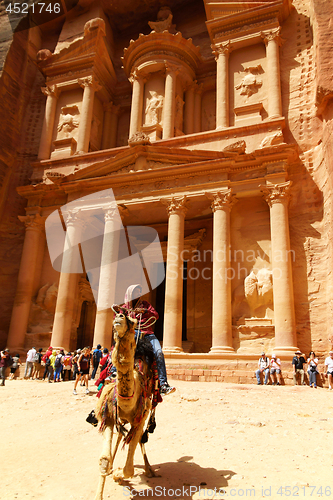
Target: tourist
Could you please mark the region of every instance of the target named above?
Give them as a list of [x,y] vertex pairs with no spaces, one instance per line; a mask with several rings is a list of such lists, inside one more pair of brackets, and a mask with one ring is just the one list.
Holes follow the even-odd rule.
[[33,365],[32,379],[39,379],[40,377],[41,370],[42,366],[41,361],[42,363],[42,348],[40,348],[36,353],[34,358]]
[[1,380],[2,380],[0,385],[3,386],[5,385],[6,374],[6,370],[9,365],[10,367],[11,359],[9,352],[9,349],[6,349],[0,352],[0,376]]
[[92,356],[93,366],[93,371],[91,377],[92,381],[94,379],[97,371],[103,354],[101,350],[101,346],[99,343],[96,348],[93,352],[93,358]]
[[262,385],[261,379],[261,375],[263,372],[265,376],[264,383],[266,385],[267,385],[269,376],[270,369],[269,368],[270,362],[268,357],[266,357],[264,350],[261,354],[261,356],[258,361],[258,368],[255,373],[256,375],[257,381],[257,385]]
[[52,354],[53,349],[52,346],[50,346],[42,358],[42,363],[44,363],[45,367],[44,373],[42,379],[44,381],[49,372],[48,367],[51,364],[47,361],[49,361],[49,358]]
[[281,362],[279,358],[277,358],[276,354],[272,354],[270,362],[270,373],[272,376],[272,385],[276,385],[280,386],[281,384]]
[[21,355],[17,354],[16,355],[12,357],[13,364],[11,366],[11,372],[9,378],[9,380],[13,380],[15,378],[15,374],[17,370],[17,369],[20,365],[21,367],[20,356]]
[[25,380],[27,377],[28,379],[31,377],[32,373],[34,360],[36,359],[35,356],[37,352],[35,348],[33,346],[27,353],[26,363],[24,376]]
[[308,371],[309,379],[309,386],[312,387],[317,388],[317,374],[319,374],[317,366],[318,366],[318,359],[315,354],[314,351],[311,351],[307,360],[308,368],[307,373]]
[[332,390],[332,385],[333,365],[333,351],[329,351],[329,356],[325,359],[325,363],[324,367],[325,371],[325,377],[328,377],[329,389],[330,390]]
[[70,381],[72,377],[71,378],[72,374],[71,368],[72,366],[72,357],[71,352],[68,352],[63,358],[63,381],[65,381],[66,375],[67,374],[68,381]]
[[51,356],[49,358],[49,363],[50,361],[49,367],[48,382],[51,382],[52,374],[54,374],[55,368],[55,360],[57,355],[57,351],[54,349],[52,352]]
[[54,362],[54,367],[53,365],[54,370],[54,374],[53,379],[54,377],[54,382],[60,382],[60,379],[63,367],[63,359],[64,351],[62,350],[58,350]]
[[293,377],[294,385],[297,385],[297,374],[300,373],[301,375],[301,384],[303,385],[307,385],[304,381],[304,372],[303,365],[307,363],[306,362],[304,355],[300,350],[296,351],[292,361],[293,369]]
[[72,357],[73,375],[73,380],[76,380],[78,373],[79,375],[78,365],[77,367],[77,362],[81,353],[81,351],[82,350],[78,349],[74,352],[74,356]]
[[[159,315],[148,301],[141,299],[142,293],[142,286],[139,284],[129,286],[125,294],[124,307],[128,312],[129,315],[136,318],[138,322],[136,331],[136,335],[143,336],[148,339],[152,347],[155,357],[160,385],[160,393],[165,396],[174,392],[176,388],[169,385],[167,380],[167,376],[164,356],[162,350],[160,343],[154,334],[152,326],[159,317]],[[116,310],[120,311],[119,306],[116,306]]]
[[79,357],[77,363],[77,365],[79,372],[76,378],[73,393],[74,395],[78,395],[77,394],[76,388],[81,376],[83,380],[86,387],[86,394],[89,394],[88,382],[90,365],[91,355],[91,347],[87,347],[82,350],[82,352]]

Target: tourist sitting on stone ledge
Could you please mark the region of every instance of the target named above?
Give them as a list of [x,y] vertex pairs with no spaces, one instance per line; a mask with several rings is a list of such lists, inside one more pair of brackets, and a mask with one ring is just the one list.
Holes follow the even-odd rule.
[[319,376],[318,367],[317,369],[318,363],[318,359],[315,354],[314,351],[311,351],[307,360],[308,366],[308,370],[307,370],[309,377],[309,386],[312,387],[317,388],[317,373]]
[[296,351],[292,361],[293,369],[293,379],[294,385],[297,385],[297,374],[300,373],[301,375],[301,385],[306,385],[305,381],[304,380],[304,372],[303,365],[307,363],[306,362],[304,355],[300,350]]
[[328,377],[329,389],[330,390],[332,390],[332,386],[333,366],[333,351],[331,351],[330,350],[329,355],[325,360],[325,377]]
[[264,373],[265,375],[264,384],[267,385],[269,376],[269,358],[265,356],[265,352],[262,352],[258,362],[258,370],[256,370],[255,375],[256,373],[257,383],[258,385],[262,385],[261,378],[261,374]]
[[270,362],[270,373],[272,376],[272,385],[281,385],[281,362],[279,358],[277,358],[276,354],[272,354],[272,356]]

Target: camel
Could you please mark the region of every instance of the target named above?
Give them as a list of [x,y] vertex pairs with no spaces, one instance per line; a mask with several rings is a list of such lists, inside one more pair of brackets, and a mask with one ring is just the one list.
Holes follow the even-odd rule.
[[[150,413],[148,428],[149,432],[153,430],[155,423],[154,416],[156,403],[153,399],[154,385],[154,379],[147,360],[148,355],[153,362],[153,352],[147,352],[138,359],[136,354],[135,329],[137,320],[130,317],[122,310],[116,313],[113,323],[115,341],[115,345],[112,355],[112,363],[117,369],[117,381],[108,384],[104,387],[96,407],[95,413],[100,423],[100,431],[103,431],[104,442],[99,461],[100,467],[100,478],[95,500],[102,500],[106,476],[113,473],[113,479],[118,482],[134,475],[134,455],[136,447],[140,443],[145,466],[145,475],[153,478],[155,474],[149,463],[143,442],[147,441],[147,429],[143,437],[145,424]],[[124,444],[128,444],[128,450],[126,462],[123,469],[113,470],[113,463],[117,450],[122,439],[124,439]],[[115,445],[112,451],[112,442],[114,432],[117,436]],[[129,432],[125,429],[126,422],[131,425]]]

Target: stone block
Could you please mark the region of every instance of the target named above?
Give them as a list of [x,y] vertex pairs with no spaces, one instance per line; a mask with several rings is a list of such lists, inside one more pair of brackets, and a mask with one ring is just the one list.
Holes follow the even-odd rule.
[[185,375],[185,380],[188,381],[199,381],[199,375]]
[[196,375],[200,376],[204,375],[204,370],[202,369],[193,369],[193,375]]
[[203,378],[206,379],[203,381],[210,382],[216,382],[217,380],[216,374],[215,376],[211,375],[207,375]]
[[193,370],[191,369],[185,369],[184,372],[185,375],[188,376],[193,374]]

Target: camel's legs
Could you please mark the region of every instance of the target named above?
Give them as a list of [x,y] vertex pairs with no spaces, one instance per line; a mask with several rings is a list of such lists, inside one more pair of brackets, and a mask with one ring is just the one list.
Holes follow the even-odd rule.
[[147,477],[155,477],[155,474],[148,460],[146,453],[144,444],[140,442],[141,451],[142,453],[145,465],[145,473]]
[[95,498],[94,500],[103,500],[103,493],[106,475],[111,473],[113,464],[111,451],[113,432],[113,428],[107,426],[104,431],[103,436],[104,440],[102,452],[99,462],[100,464],[100,478]]

